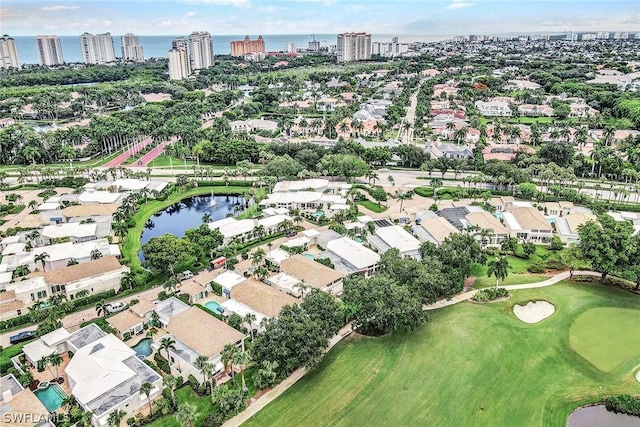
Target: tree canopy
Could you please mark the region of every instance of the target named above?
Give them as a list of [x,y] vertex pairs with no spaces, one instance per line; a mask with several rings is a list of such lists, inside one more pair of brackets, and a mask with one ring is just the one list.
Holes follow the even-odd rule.
[[165,234],[161,236],[152,238],[146,243],[142,245],[142,251],[144,258],[144,266],[150,268],[155,271],[164,273],[168,272],[173,273],[174,268],[180,263],[185,261],[194,256],[195,250],[194,246],[188,241],[171,234]]

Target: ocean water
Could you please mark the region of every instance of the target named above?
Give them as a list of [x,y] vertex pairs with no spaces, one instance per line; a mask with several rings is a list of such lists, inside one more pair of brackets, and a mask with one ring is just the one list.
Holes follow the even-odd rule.
[[[145,59],[152,58],[167,58],[167,52],[172,48],[172,41],[180,35],[139,35],[139,43],[143,46]],[[298,48],[307,48],[309,42],[313,39],[308,35],[263,35],[267,51],[284,51],[287,43],[294,42]],[[13,36],[16,42],[19,59],[22,64],[38,64],[38,59],[35,41],[35,36]],[[65,62],[69,63],[82,61],[79,36],[60,36],[61,46]],[[231,41],[244,39],[245,35],[228,35],[222,36],[212,35],[214,54],[229,54]],[[399,35],[399,42],[430,41],[437,41],[454,37],[451,35]],[[336,34],[320,34],[315,36],[322,46],[336,45]],[[116,57],[121,57],[121,50],[120,35],[113,35],[115,53]],[[374,35],[371,41],[390,42],[393,35]],[[256,39],[259,35],[250,35],[251,39]],[[184,34],[185,38],[188,38],[188,34]]]

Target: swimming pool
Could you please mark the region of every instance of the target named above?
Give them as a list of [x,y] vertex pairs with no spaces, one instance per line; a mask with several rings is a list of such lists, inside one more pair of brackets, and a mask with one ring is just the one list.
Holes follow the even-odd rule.
[[302,255],[307,258],[311,260],[314,260],[315,258],[313,254],[307,253],[303,253]]
[[493,213],[494,217],[499,220],[503,219],[503,215],[502,212],[497,212],[497,211]]
[[217,301],[210,301],[205,304],[205,306],[206,308],[214,312],[215,313],[222,313],[225,311],[224,310]]
[[59,385],[54,383],[49,385],[46,389],[39,389],[34,392],[36,396],[43,404],[50,413],[58,409],[62,406],[63,399],[66,397],[66,393],[61,389]]
[[144,338],[134,346],[132,348],[136,353],[139,356],[146,357],[152,354],[151,341],[153,341],[149,338]]
[[312,217],[313,216],[317,218],[322,217],[320,216],[324,216],[325,212],[322,210],[317,210],[316,212],[312,213]]

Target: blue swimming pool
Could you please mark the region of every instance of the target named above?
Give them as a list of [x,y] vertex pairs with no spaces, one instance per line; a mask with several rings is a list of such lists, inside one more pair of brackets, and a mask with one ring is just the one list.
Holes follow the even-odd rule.
[[322,210],[318,210],[311,215],[317,218],[325,215],[325,212]]
[[62,406],[63,399],[66,397],[66,393],[58,386],[60,385],[54,383],[49,385],[46,389],[39,389],[34,392],[36,396],[43,404],[50,413],[58,409]]
[[302,255],[307,258],[313,260],[315,259],[314,255],[309,253],[303,253]]
[[216,313],[220,313],[224,312],[224,310],[217,301],[210,301],[205,304],[205,306],[206,308]]
[[152,353],[151,342],[153,341],[149,338],[144,338],[134,346],[132,348],[136,353],[139,356],[146,357],[151,355]]
[[494,212],[493,214],[495,218],[499,220],[503,218],[503,216],[502,212]]

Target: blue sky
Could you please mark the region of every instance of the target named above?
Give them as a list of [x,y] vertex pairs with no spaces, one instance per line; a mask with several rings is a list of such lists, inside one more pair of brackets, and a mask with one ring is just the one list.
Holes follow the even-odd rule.
[[139,34],[182,34],[197,30],[208,31],[215,35],[258,34],[286,34],[335,33],[347,31],[365,31],[376,34],[418,35],[423,34],[479,34],[612,30],[640,31],[640,1],[591,0],[387,0],[99,0],[3,0],[0,4],[0,32],[15,36],[41,34],[78,35],[84,32],[122,34],[128,32]]

